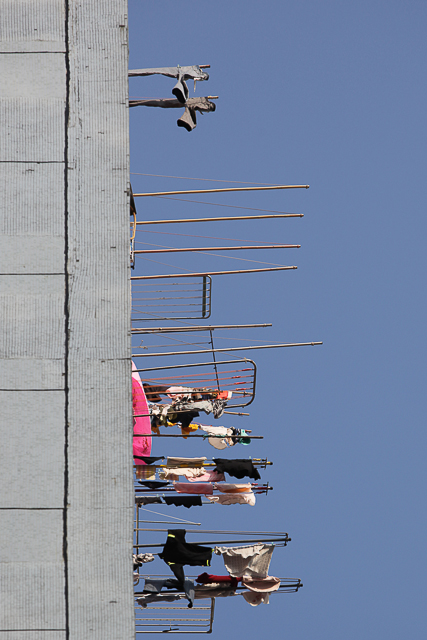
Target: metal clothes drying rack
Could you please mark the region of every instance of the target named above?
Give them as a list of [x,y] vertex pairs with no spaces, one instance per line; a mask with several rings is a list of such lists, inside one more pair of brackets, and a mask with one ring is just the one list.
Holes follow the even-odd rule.
[[211,313],[212,278],[208,275],[203,275],[181,281],[179,275],[176,280],[170,280],[165,277],[163,282],[161,278],[153,282],[140,281],[132,283],[132,322],[175,320],[208,319]]
[[[194,388],[208,388],[220,391],[232,391],[233,395],[231,399],[227,401],[227,408],[242,408],[251,404],[255,398],[257,370],[255,362],[247,358],[243,359],[239,359],[171,365],[138,369],[143,382],[151,383],[155,385],[166,385],[170,386],[181,385]],[[183,374],[178,376],[166,375],[168,371],[186,368],[197,368],[190,374]],[[153,371],[164,372],[163,376],[147,378],[145,374]],[[148,402],[150,402],[150,394],[146,392]],[[171,404],[164,401],[158,404]]]
[[[172,591],[167,590],[167,594],[182,597],[172,603],[155,601],[144,605],[136,603],[135,607],[136,623],[136,634],[151,633],[212,633],[215,610],[215,599],[207,594],[205,599],[210,600],[210,605],[205,606],[196,604],[190,609],[183,591]],[[192,530],[187,529],[186,533],[215,534],[225,536],[233,535],[250,537],[246,540],[244,539],[216,541],[220,544],[241,542],[246,543],[251,542],[251,535],[257,535],[256,541],[273,541],[277,539],[271,536],[278,536],[277,541],[284,546],[291,540],[286,532],[245,532],[206,530]],[[139,536],[145,531],[167,533],[168,529],[159,528],[142,528],[139,513],[140,509],[159,516],[155,511],[135,506],[135,517],[134,548],[137,555],[141,548],[153,547],[160,547],[164,544],[139,544]],[[287,593],[296,592],[303,586],[301,580],[290,578],[280,578],[281,582],[279,589],[276,593]],[[187,524],[200,527],[200,523],[191,522],[174,516],[166,516],[174,521],[147,520],[146,523],[171,525],[175,528]],[[146,572],[142,573],[138,572],[138,578],[170,578],[172,574],[157,574]],[[146,595],[135,586],[135,597]],[[237,589],[237,594],[244,590],[240,585]],[[202,544],[216,544],[213,542],[205,542]],[[187,577],[194,579],[195,575],[188,575]],[[269,537],[264,539],[265,534]],[[262,540],[258,536],[263,536]]]
[[[212,633],[215,609],[215,598],[211,598],[210,606],[205,606],[195,605],[189,609],[187,605],[187,600],[183,598],[174,602],[174,607],[167,603],[164,605],[157,603],[154,605],[148,604],[143,608],[141,605],[135,604],[135,616],[136,638],[139,634],[168,633],[180,633],[191,634]],[[153,618],[151,612],[155,611]]]

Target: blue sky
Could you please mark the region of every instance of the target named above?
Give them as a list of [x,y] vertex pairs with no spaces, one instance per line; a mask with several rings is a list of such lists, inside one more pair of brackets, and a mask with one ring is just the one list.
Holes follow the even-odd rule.
[[[217,424],[234,425],[264,435],[262,443],[230,450],[227,457],[268,456],[275,464],[261,476],[275,487],[271,495],[259,499],[255,508],[239,506],[173,510],[168,513],[202,521],[203,528],[287,530],[293,542],[274,553],[270,574],[301,577],[305,587],[297,594],[272,596],[270,605],[251,609],[240,597],[218,602],[213,638],[238,631],[246,639],[283,636],[295,639],[425,638],[426,609],[425,416],[426,235],[425,154],[426,3],[420,2],[217,1],[213,3],[129,0],[130,68],[201,64],[211,64],[209,82],[197,84],[196,95],[219,95],[216,112],[198,117],[198,126],[191,134],[175,126],[180,110],[136,108],[130,111],[132,185],[135,192],[229,186],[219,183],[134,175],[140,173],[280,184],[310,184],[310,190],[199,196],[200,201],[302,213],[305,218],[161,226],[157,231],[205,236],[209,239],[138,232],[138,242],[176,246],[234,245],[238,242],[218,238],[302,244],[301,249],[234,252],[231,258],[200,255],[152,256],[172,267],[138,258],[136,274],[253,268],[236,257],[299,267],[295,271],[214,278],[212,324],[273,322],[271,329],[215,333],[215,346],[283,342],[324,341],[321,347],[245,352],[258,363],[258,389],[249,417],[220,419]],[[138,219],[239,215],[239,211],[176,201],[144,198],[137,201]],[[170,98],[173,81],[163,77],[131,79],[130,96]],[[154,453],[210,456],[216,451],[207,445],[175,440],[154,443]],[[217,559],[214,572],[224,571]]]

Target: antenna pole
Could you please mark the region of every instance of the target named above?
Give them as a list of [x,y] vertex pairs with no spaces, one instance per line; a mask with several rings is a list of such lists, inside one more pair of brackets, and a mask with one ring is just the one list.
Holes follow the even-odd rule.
[[297,266],[285,266],[281,267],[275,267],[258,269],[238,270],[223,271],[211,272],[205,272],[182,274],[148,275],[150,276],[135,276],[131,277],[131,280],[141,280],[183,277],[209,276],[216,275],[237,274],[246,273],[265,272],[269,271],[292,270],[297,269]]
[[261,328],[267,327],[271,327],[272,323],[262,323],[264,324],[230,325],[213,325],[199,326],[177,327],[158,327],[160,328],[153,327],[135,328],[131,330],[132,334],[168,333],[183,332],[203,331],[219,329]]
[[272,345],[265,345],[241,347],[224,348],[218,349],[195,350],[174,352],[139,354],[132,354],[132,357],[155,357],[166,356],[183,355],[207,353],[229,352],[234,351],[250,350],[272,348],[296,347],[301,346],[311,346],[322,345],[324,342],[310,342],[308,343],[291,343]]
[[243,246],[209,247],[174,248],[155,249],[147,250],[134,250],[133,254],[150,254],[167,253],[190,252],[222,251],[225,250],[242,250],[267,249],[301,248],[301,245],[281,244],[279,245],[265,245]]
[[181,223],[204,222],[221,221],[244,220],[258,219],[275,218],[280,218],[303,217],[305,214],[294,214],[289,214],[258,215],[244,216],[215,217],[200,218],[178,219],[148,221],[140,221],[135,223],[138,225],[162,224],[173,223]]
[[132,197],[170,196],[171,195],[199,194],[212,193],[242,192],[251,191],[257,191],[274,190],[303,188],[308,189],[310,185],[279,185],[275,186],[230,188],[216,189],[194,190],[173,191],[163,192],[138,193],[134,193]]

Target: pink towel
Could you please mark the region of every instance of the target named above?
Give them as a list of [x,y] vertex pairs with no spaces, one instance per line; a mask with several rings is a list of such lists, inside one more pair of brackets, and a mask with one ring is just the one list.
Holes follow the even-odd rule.
[[179,493],[195,494],[204,495],[213,495],[213,487],[211,483],[191,483],[175,482],[174,485],[175,490]]
[[[146,417],[138,417],[134,418],[134,434],[151,434],[151,423],[148,414],[149,412],[146,397],[142,386],[136,377],[132,374],[133,415],[139,416],[144,413]],[[151,445],[152,437],[133,437],[133,456],[150,456],[151,452]],[[134,458],[135,465],[143,465],[147,463],[137,458]]]

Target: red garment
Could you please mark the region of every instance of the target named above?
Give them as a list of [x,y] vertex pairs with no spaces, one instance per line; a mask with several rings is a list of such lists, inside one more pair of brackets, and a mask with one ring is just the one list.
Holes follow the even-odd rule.
[[239,581],[241,581],[241,578],[234,578],[229,575],[225,576],[220,576],[208,574],[204,572],[196,578],[196,582],[201,584],[222,583],[226,583],[234,589],[236,589]]
[[[144,415],[147,417],[134,417],[134,434],[151,434],[151,423],[148,414],[149,412],[146,397],[142,386],[136,378],[132,375],[132,388],[133,410],[133,415],[136,416]],[[152,437],[133,437],[133,456],[150,456],[151,450],[151,445]],[[134,458],[134,465],[143,465],[146,463],[138,458]]]

